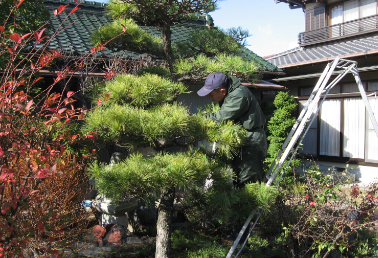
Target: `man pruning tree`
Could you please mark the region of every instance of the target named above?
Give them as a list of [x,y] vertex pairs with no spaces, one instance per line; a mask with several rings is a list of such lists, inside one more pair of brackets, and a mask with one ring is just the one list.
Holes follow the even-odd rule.
[[266,156],[267,148],[266,136],[264,130],[265,118],[261,109],[257,101],[254,96],[248,88],[241,84],[240,80],[233,76],[227,76],[220,72],[210,74],[207,78],[203,87],[197,93],[200,97],[208,95],[213,100],[219,102],[220,108],[217,112],[206,115],[217,123],[228,120],[239,123],[247,130],[246,141],[242,147],[239,155],[235,157],[232,162],[232,167],[237,176],[235,183],[237,186],[241,187],[250,182],[263,181],[264,174],[263,167],[263,162]]

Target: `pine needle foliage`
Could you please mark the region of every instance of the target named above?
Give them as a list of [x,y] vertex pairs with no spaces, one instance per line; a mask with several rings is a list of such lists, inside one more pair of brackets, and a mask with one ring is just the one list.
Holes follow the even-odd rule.
[[[142,54],[144,53],[148,53],[160,58],[164,57],[164,53],[162,41],[160,37],[148,33],[142,29],[131,19],[117,19],[112,22],[101,27],[92,34],[91,39],[94,45],[100,44],[104,44],[111,39],[114,39],[105,46],[114,51],[126,50],[131,51]],[[123,25],[126,29],[126,31],[123,35]],[[121,37],[117,35],[122,34]]]
[[191,33],[186,41],[180,42],[177,43],[177,47],[182,58],[194,57],[200,54],[204,54],[208,57],[212,57],[222,53],[233,54],[237,54],[242,46],[244,46],[245,42],[244,39],[249,36],[248,30],[243,30],[239,27],[240,28],[233,28],[226,31],[217,28],[201,29],[197,29],[192,33]]
[[103,97],[103,102],[107,98],[107,94],[110,93],[110,98],[107,102],[115,102],[121,105],[125,104],[129,104],[136,107],[144,108],[168,102],[173,102],[177,95],[187,91],[187,87],[181,83],[175,83],[170,80],[151,73],[144,73],[143,75],[139,76],[128,74],[116,76],[113,80],[105,82],[105,84],[100,93]]
[[269,214],[279,194],[279,192],[277,188],[273,186],[271,186],[267,187],[265,183],[251,183],[246,185],[244,189],[243,189],[248,196],[252,199],[256,200],[256,205],[261,208],[263,212],[265,215]]
[[137,75],[141,76],[147,73],[151,74],[155,74],[167,79],[171,78],[171,74],[169,70],[165,66],[159,65],[161,66],[150,66],[140,69],[137,73]]
[[165,144],[184,137],[188,143],[195,143],[201,140],[207,140],[210,142],[217,142],[221,143],[219,150],[221,154],[230,157],[233,153],[237,153],[237,149],[241,146],[244,141],[246,132],[240,125],[236,125],[229,122],[221,124],[217,124],[211,120],[198,115],[191,115],[188,108],[176,103],[171,103],[177,94],[185,92],[187,88],[181,83],[174,83],[167,79],[151,74],[147,73],[141,76],[127,75],[116,76],[113,80],[106,83],[100,91],[104,103],[87,114],[85,125],[83,127],[84,132],[97,131],[101,140],[108,142],[115,142],[129,145],[131,148],[143,146],[150,146],[160,148]]
[[144,157],[140,154],[131,155],[123,162],[110,165],[100,164],[93,163],[90,169],[91,173],[96,179],[96,183],[101,193],[112,198],[117,199],[127,196],[132,196],[148,200],[150,197],[159,196],[159,191],[168,185],[188,188],[198,185],[198,183],[203,182],[216,164],[210,160],[203,154],[199,152],[179,152],[181,153],[169,154],[167,153],[148,158]]
[[201,54],[193,58],[183,59],[178,60],[175,64],[176,74],[184,77],[185,76],[194,77],[192,76],[206,77],[208,74],[216,72],[221,72],[225,74],[230,75],[236,76],[242,80],[246,80],[252,83],[256,81],[259,77],[257,73],[259,69],[259,66],[253,62],[246,61],[241,57],[236,55],[224,54],[220,54],[210,58],[203,54]]

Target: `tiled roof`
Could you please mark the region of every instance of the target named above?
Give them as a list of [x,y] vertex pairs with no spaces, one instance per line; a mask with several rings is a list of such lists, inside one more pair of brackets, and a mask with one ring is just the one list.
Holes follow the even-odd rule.
[[265,60],[278,67],[282,68],[307,64],[316,62],[320,62],[332,60],[337,56],[344,58],[349,58],[354,56],[371,54],[378,52],[378,35],[376,35],[362,36],[348,40],[329,43],[319,44],[307,47],[299,47],[271,56],[265,58]]
[[[104,7],[107,4],[89,1],[84,1],[79,7],[80,9],[70,15],[64,23],[68,28],[57,35],[52,41],[49,47],[51,49],[59,49],[69,53],[82,55],[88,53],[93,46],[90,40],[90,36],[97,28],[113,21],[110,17],[106,16],[104,12]],[[197,28],[206,28],[206,17],[208,19],[207,23],[213,24],[211,16],[204,16],[203,22],[200,20],[192,22],[188,22],[178,26],[172,26],[172,41],[175,42],[185,41],[193,30]],[[250,61],[254,61],[260,65],[262,71],[277,72],[281,72],[282,70],[273,65],[246,48],[242,49],[242,56]],[[67,5],[68,12],[77,5],[74,0],[45,0],[44,4],[53,18],[54,12],[60,5]],[[52,27],[52,31],[56,31],[60,30],[60,26],[67,15],[61,14],[50,22]],[[124,57],[139,58],[141,55],[131,51],[123,51],[116,53]],[[160,37],[161,33],[153,27],[141,26],[142,29],[150,33],[152,33]],[[101,51],[105,56],[109,57],[114,54],[110,50],[106,49]]]

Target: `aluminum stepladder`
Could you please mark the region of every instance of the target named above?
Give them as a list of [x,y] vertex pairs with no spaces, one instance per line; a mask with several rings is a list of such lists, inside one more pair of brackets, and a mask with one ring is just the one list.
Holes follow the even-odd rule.
[[[330,90],[347,74],[351,72],[354,77],[363,100],[371,122],[378,138],[378,125],[369,102],[357,69],[357,62],[336,57],[332,62],[328,63],[320,77],[312,92],[295,123],[276,157],[269,169],[266,175],[266,187],[271,186],[275,181],[275,186],[277,186],[288,168],[310,127],[312,123],[315,119]],[[240,240],[251,221],[255,217],[254,223],[250,228],[246,238],[235,258],[239,255],[260,218],[262,213],[260,208],[255,208],[251,213],[242,228],[237,238],[231,248],[226,258],[231,258]],[[327,84],[331,77],[331,76],[337,74],[336,78],[333,79],[331,83]],[[281,174],[278,180],[275,179],[279,173]],[[286,162],[287,158],[291,154],[290,160]],[[334,69],[340,69],[337,71]]]

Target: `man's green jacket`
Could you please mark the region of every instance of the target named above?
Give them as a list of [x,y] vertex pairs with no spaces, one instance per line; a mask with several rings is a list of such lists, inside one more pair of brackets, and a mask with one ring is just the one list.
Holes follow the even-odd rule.
[[235,157],[233,161],[233,169],[237,176],[237,183],[240,185],[250,182],[262,181],[264,176],[263,167],[263,162],[266,156],[267,146],[266,136],[264,130],[264,126],[266,121],[263,113],[256,99],[252,93],[248,88],[241,84],[240,80],[233,76],[228,76],[229,82],[226,96],[220,103],[219,101],[220,109],[216,112],[207,116],[218,123],[227,120],[231,120],[242,125],[247,131],[247,138],[239,156]]

